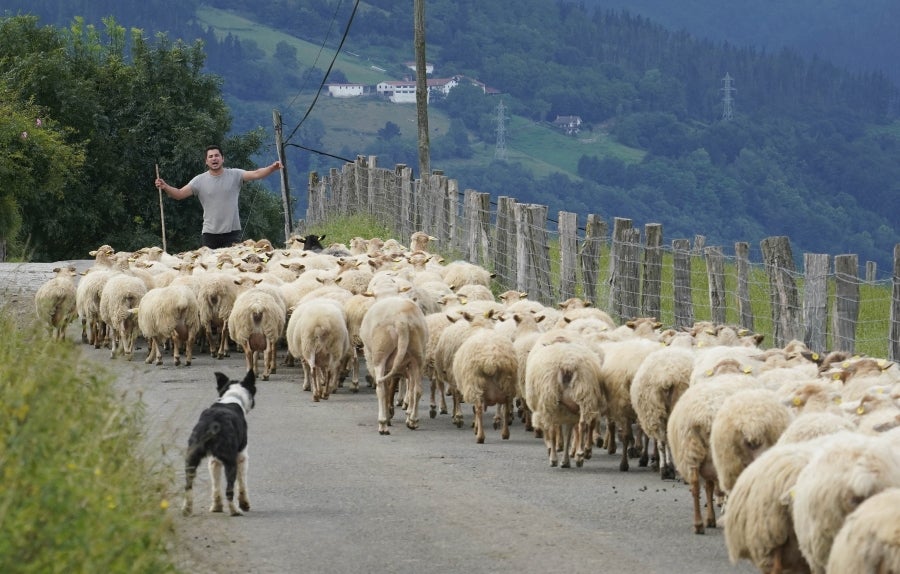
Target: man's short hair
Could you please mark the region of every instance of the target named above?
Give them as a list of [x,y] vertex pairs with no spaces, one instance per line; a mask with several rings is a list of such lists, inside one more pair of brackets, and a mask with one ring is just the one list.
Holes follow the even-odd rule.
[[221,147],[218,145],[208,145],[206,149],[206,153],[207,155],[210,150],[215,150],[219,151],[220,155],[223,155]]

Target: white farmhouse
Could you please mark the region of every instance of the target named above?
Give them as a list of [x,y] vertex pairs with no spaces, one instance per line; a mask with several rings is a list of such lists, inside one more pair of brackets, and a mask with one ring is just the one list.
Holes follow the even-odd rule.
[[328,84],[328,92],[330,96],[338,98],[355,97],[361,96],[365,94],[365,85],[361,84]]

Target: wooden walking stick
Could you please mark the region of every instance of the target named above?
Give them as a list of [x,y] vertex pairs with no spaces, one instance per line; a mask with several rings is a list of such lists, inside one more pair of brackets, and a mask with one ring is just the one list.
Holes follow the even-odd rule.
[[[157,187],[159,194],[160,215],[161,219],[162,239],[162,244],[163,252],[167,253],[165,221],[163,203],[163,193],[161,187]],[[159,179],[159,169],[158,164],[155,165],[156,171],[156,178]]]

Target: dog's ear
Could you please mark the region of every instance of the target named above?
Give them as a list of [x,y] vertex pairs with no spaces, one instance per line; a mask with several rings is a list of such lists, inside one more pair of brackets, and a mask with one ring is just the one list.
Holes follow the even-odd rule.
[[214,372],[217,383],[217,389],[219,396],[222,396],[229,386],[231,382],[228,377],[224,374],[220,372]]
[[252,369],[247,372],[244,380],[240,383],[251,393],[251,396],[255,396],[256,389],[255,382],[256,379],[254,371]]

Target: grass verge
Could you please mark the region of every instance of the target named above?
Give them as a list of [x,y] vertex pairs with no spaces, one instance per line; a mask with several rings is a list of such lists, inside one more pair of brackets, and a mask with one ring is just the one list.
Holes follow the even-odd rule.
[[166,515],[165,484],[162,471],[139,456],[143,412],[139,405],[123,405],[114,391],[112,378],[81,362],[77,349],[70,344],[52,341],[35,329],[17,329],[9,314],[0,310],[0,466],[3,484],[0,499],[0,573],[152,573],[177,572],[166,551],[173,532],[171,520]]

